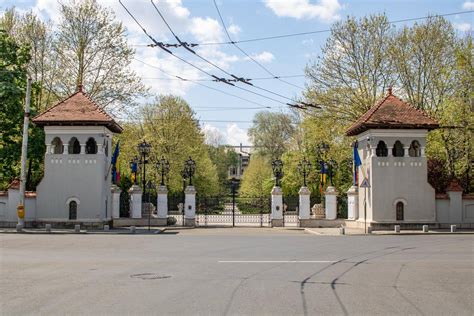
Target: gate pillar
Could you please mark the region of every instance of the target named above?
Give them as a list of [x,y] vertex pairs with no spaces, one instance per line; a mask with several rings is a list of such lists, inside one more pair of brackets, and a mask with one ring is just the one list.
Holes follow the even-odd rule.
[[184,220],[184,226],[188,226],[193,227],[195,226],[196,202],[196,191],[194,187],[195,186],[187,186],[185,190],[185,203],[184,208],[185,206],[184,215],[185,213]]
[[310,218],[310,196],[311,192],[310,191],[307,187],[304,186],[300,188],[299,193],[299,213],[300,225],[305,228],[305,222],[307,222]]
[[168,209],[168,190],[166,186],[161,184],[158,188],[157,193],[157,211],[158,225],[163,225],[164,227],[167,223]]
[[142,192],[141,188],[137,185],[133,185],[129,190],[130,198],[130,205],[131,209],[130,214],[131,212],[131,218],[141,218],[142,216]]
[[120,199],[121,189],[117,186],[114,183],[111,187],[112,203],[112,218],[115,219],[120,218]]
[[326,191],[325,194],[325,209],[326,219],[328,219],[333,220],[337,218],[337,199],[338,193],[335,187],[331,186],[328,186]]
[[276,186],[272,188],[271,194],[272,198],[271,199],[271,221],[272,227],[282,227],[283,225],[283,199],[282,190],[280,187]]
[[347,192],[348,202],[348,219],[351,220],[357,220],[358,218],[359,199],[358,196],[358,187],[356,186],[351,186]]

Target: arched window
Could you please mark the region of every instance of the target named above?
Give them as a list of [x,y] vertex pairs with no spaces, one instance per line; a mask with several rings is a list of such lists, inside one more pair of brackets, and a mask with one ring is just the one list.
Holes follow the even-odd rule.
[[68,153],[71,154],[80,154],[81,148],[80,144],[76,137],[72,137],[69,142],[68,145]]
[[397,140],[394,145],[393,149],[392,150],[392,155],[395,157],[403,157],[404,155],[404,149],[403,144],[399,141]]
[[95,139],[91,137],[91,139],[90,137],[86,143],[86,154],[96,154],[97,152],[97,145]]
[[409,150],[409,156],[412,157],[420,157],[421,155],[421,147],[418,141],[414,140],[411,144]]
[[400,201],[396,203],[396,220],[399,221],[403,221],[404,219],[404,203]]
[[76,201],[72,201],[70,202],[69,203],[69,220],[76,220],[77,218],[77,203]]
[[387,157],[388,155],[388,150],[386,145],[384,141],[379,141],[376,150],[376,155],[379,157]]
[[59,137],[55,137],[52,142],[51,144],[52,146],[52,153],[55,154],[62,154],[63,152],[63,144],[60,138]]

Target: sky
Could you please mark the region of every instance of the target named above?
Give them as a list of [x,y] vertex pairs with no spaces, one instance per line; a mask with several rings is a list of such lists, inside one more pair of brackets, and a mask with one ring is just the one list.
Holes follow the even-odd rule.
[[[183,48],[172,48],[173,53],[204,70],[207,74],[201,72],[156,47],[147,47],[151,42],[127,13],[117,0],[98,0],[101,5],[112,8],[117,18],[126,27],[129,44],[137,51],[131,66],[154,94],[174,94],[183,97],[194,110],[205,132],[219,136],[224,143],[232,145],[250,145],[247,133],[254,115],[261,110],[284,112],[290,111],[287,102],[299,97],[307,84],[304,74],[305,67],[313,63],[321,54],[321,48],[327,39],[329,32],[267,40],[243,42],[237,45],[270,72],[263,69],[233,45],[199,45],[193,48],[197,53],[218,66],[221,70],[205,62]],[[231,39],[236,41],[287,34],[330,29],[332,24],[348,16],[360,17],[372,14],[385,13],[391,21],[425,16],[431,14],[442,14],[474,10],[474,1],[470,0],[372,0],[349,1],[345,0],[215,0],[219,9]],[[229,41],[214,4],[214,0],[153,0],[172,29],[181,40],[190,43],[220,43]],[[121,0],[124,4],[150,34],[158,41],[173,44],[177,42],[149,0]],[[15,5],[19,11],[33,10],[44,19],[49,19],[56,23],[60,20],[57,0],[0,0],[0,11]],[[242,83],[236,84],[249,92],[221,82],[206,81],[184,82],[172,76],[195,80],[210,80],[209,74],[222,78],[229,78],[229,74],[251,79],[256,88]],[[460,34],[473,31],[474,13],[447,16]],[[291,76],[282,81],[275,79],[258,79],[272,77],[269,73],[279,76]],[[403,27],[402,22],[395,27]]]

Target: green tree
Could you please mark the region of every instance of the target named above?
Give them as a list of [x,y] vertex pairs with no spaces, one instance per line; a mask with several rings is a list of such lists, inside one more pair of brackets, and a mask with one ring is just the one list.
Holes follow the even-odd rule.
[[168,186],[171,192],[181,192],[183,187],[181,173],[183,169],[185,160],[191,157],[196,161],[196,174],[192,181],[200,195],[212,195],[217,193],[219,188],[218,176],[216,167],[212,162],[209,155],[208,149],[204,143],[204,137],[190,107],[183,99],[173,96],[160,96],[154,103],[144,106],[139,117],[141,123],[125,124],[125,133],[119,136],[121,143],[121,152],[120,161],[128,167],[128,163],[137,153],[136,146],[144,139],[152,145],[152,151],[150,157],[150,163],[147,167],[147,179],[154,179],[158,182],[160,178],[153,163],[163,156],[170,161],[170,172]]
[[253,124],[248,133],[252,142],[256,148],[257,152],[265,156],[270,159],[279,158],[289,147],[292,142],[292,138],[295,133],[295,127],[294,127],[291,115],[283,113],[279,113],[264,111],[256,114],[253,120]]
[[58,31],[54,41],[54,50],[57,66],[61,71],[56,75],[54,92],[59,99],[72,94],[76,89],[77,85],[82,84],[87,92],[96,102],[114,113],[121,111],[128,111],[135,102],[136,98],[144,95],[146,90],[140,79],[129,67],[135,52],[127,44],[125,29],[121,23],[116,21],[114,12],[100,5],[96,0],[79,1],[71,0],[60,4],[61,21],[58,26]]
[[222,145],[218,146],[210,145],[206,145],[210,158],[212,162],[216,167],[218,177],[219,185],[219,193],[222,194],[229,193],[230,188],[229,177],[229,168],[232,166],[237,166],[238,162],[238,154],[231,148]]
[[452,24],[448,21],[441,17],[431,17],[422,23],[404,27],[394,36],[390,46],[390,57],[393,62],[404,94],[412,105],[434,115],[447,98],[455,94],[456,82],[456,53],[460,44],[460,39],[456,37]]
[[258,154],[252,154],[249,164],[244,173],[241,180],[239,192],[241,196],[246,197],[260,197],[269,195],[274,184],[270,160],[262,155]]
[[[19,176],[20,170],[20,163],[23,121],[24,105],[27,76],[27,67],[30,57],[28,46],[20,46],[4,31],[0,31],[0,142],[0,186],[3,190],[13,178]],[[44,149],[44,142],[42,132],[34,126],[30,125],[29,131],[30,139],[29,157],[36,152],[36,157],[42,156]],[[32,172],[39,169],[37,160],[29,159],[29,165],[28,180],[31,180]],[[35,112],[34,102],[32,102],[32,114]],[[27,181],[27,188],[31,188],[31,181]]]
[[394,84],[395,80],[391,58],[389,58],[390,39],[393,35],[393,29],[385,15],[373,15],[358,19],[350,17],[343,21],[335,23],[331,30],[331,34],[322,49],[322,57],[306,67],[306,73],[310,81],[310,87],[305,93],[305,97],[313,103],[321,105],[322,109],[316,110],[322,115],[329,117],[336,117],[342,125],[355,120],[372,106],[383,94],[386,89]]

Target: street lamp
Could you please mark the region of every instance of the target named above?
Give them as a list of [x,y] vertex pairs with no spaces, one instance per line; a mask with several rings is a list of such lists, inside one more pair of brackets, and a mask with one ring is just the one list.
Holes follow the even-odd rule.
[[279,187],[280,185],[280,180],[283,176],[283,164],[281,160],[280,159],[276,159],[272,161],[272,168],[273,174],[275,177],[275,186]]
[[192,177],[194,176],[196,168],[196,164],[194,160],[190,157],[189,158],[189,159],[185,161],[185,163],[183,173],[183,178],[185,173],[186,178],[189,178],[189,186],[192,186]]
[[[142,180],[143,186],[143,196],[145,200],[146,198],[146,163],[147,165],[148,161],[146,158],[149,154],[151,150],[151,145],[144,140],[139,144],[137,146],[138,152],[140,153],[140,157],[141,159],[140,164],[142,165],[143,169],[143,176]],[[149,223],[150,221],[150,211],[149,213]],[[149,226],[149,231],[150,229],[150,224]]]
[[310,173],[312,166],[310,162],[305,158],[300,162],[298,163],[297,168],[298,172],[303,176],[303,186],[306,187],[307,185],[307,176]]
[[162,156],[162,158],[156,163],[156,167],[158,172],[161,173],[161,181],[160,185],[163,186],[165,185],[165,178],[168,175],[170,170],[170,166],[169,161],[164,158],[164,156]]

